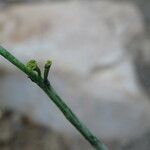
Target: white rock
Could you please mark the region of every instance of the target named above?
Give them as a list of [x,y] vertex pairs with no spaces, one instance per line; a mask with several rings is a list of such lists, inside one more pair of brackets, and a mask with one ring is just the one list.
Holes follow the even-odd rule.
[[[1,44],[10,50],[16,56],[24,62],[33,58],[39,61],[41,66],[44,64],[45,60],[51,58],[54,62],[50,77],[52,82],[59,93],[89,128],[103,138],[116,138],[134,136],[143,132],[150,126],[150,105],[139,89],[136,81],[132,61],[132,57],[125,47],[133,38],[139,35],[143,32],[143,27],[139,12],[135,6],[124,3],[104,2],[66,2],[62,3],[58,3],[39,5],[24,6],[18,5],[1,12],[0,17],[0,24]],[[47,100],[48,98],[33,84],[17,71],[13,66],[8,64],[4,59],[0,58],[0,67],[6,71],[11,70],[12,72],[0,78],[0,86],[1,106],[5,106],[17,109],[31,116],[35,120],[44,124],[52,126],[56,129],[73,133],[73,130],[54,105]]]

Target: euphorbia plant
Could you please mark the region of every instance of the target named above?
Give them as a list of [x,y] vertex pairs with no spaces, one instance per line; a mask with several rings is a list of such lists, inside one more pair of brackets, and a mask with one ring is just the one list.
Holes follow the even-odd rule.
[[49,81],[48,78],[49,69],[50,69],[52,63],[49,59],[46,63],[44,69],[44,74],[42,75],[37,63],[35,60],[31,60],[25,65],[4,48],[0,46],[0,55],[2,56],[9,61],[18,68],[22,71],[34,82],[45,92],[50,99],[54,102],[64,115],[69,122],[76,128],[91,145],[97,150],[108,150],[106,146],[95,136],[94,136],[91,132],[78,118],[66,104],[62,99],[56,92]]

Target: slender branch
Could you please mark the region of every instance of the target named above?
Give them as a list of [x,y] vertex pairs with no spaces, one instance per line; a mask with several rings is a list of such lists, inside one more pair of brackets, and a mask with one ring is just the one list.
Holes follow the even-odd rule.
[[[69,122],[78,130],[91,145],[97,150],[108,150],[106,146],[95,136],[91,133],[89,129],[82,123],[72,111],[66,104],[58,95],[51,85],[52,84],[46,84],[44,79],[38,74],[33,71],[30,67],[28,67],[22,63],[10,53],[7,50],[0,46],[0,55],[1,55],[13,64],[27,75],[31,78],[31,80],[37,84],[48,96],[57,106],[61,111]],[[48,73],[46,71],[45,77],[47,81],[47,79]]]

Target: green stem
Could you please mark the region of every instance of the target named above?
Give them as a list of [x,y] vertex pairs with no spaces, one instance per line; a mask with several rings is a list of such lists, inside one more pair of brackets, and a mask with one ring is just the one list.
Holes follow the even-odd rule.
[[28,68],[22,63],[17,59],[10,53],[7,50],[0,46],[0,55],[1,55],[17,67],[27,75],[40,87],[57,106],[61,111],[69,122],[78,130],[91,145],[97,150],[108,150],[106,146],[95,136],[91,133],[87,127],[82,123],[72,111],[58,95],[50,84],[45,84],[44,79],[40,77],[30,69]]
[[45,84],[49,85],[50,84],[48,80],[48,76],[50,68],[52,64],[52,61],[48,60],[45,65],[44,68],[44,80]]

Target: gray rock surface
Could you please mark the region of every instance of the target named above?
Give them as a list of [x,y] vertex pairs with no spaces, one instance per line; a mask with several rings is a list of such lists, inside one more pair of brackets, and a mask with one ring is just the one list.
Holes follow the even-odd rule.
[[145,150],[149,150],[150,144],[149,140],[150,138],[150,133],[148,132],[144,134],[143,134],[140,136],[134,139],[124,142],[123,142],[117,145],[115,149],[118,150],[142,150],[140,149]]
[[134,56],[134,63],[135,69],[137,73],[137,78],[139,82],[142,86],[141,86],[144,92],[149,96],[150,96],[150,77],[149,79],[150,73],[150,39],[148,35],[146,34],[144,35],[131,46],[132,47],[131,49],[135,51]]
[[[120,1],[124,2],[128,2],[131,3],[129,2],[136,4],[139,8],[142,13],[143,17],[144,22],[145,20],[146,26],[146,27],[149,33],[150,33],[150,27],[149,29],[150,21],[150,14],[149,16],[150,12],[150,8],[149,10],[150,6],[150,1],[148,0],[114,0],[115,1],[122,2]],[[111,1],[113,0],[111,0],[109,0]]]
[[0,149],[3,150],[13,150],[11,149],[17,150],[21,150],[19,149],[26,150],[50,150],[48,149],[55,150],[71,150],[71,146],[73,142],[66,135],[60,134],[55,131],[42,126],[40,126],[36,124],[30,120],[25,116],[23,116],[16,112],[5,111],[0,118],[0,132],[1,130],[0,139]]
[[[58,3],[38,5],[21,5],[10,7],[0,13],[0,38],[1,44],[7,48],[16,56],[24,62],[34,58],[38,60],[41,67],[45,62],[45,60],[51,58],[54,63],[50,74],[51,82],[60,94],[77,114],[97,135],[108,139],[117,138],[126,138],[133,137],[146,131],[150,125],[150,103],[140,89],[136,81],[132,58],[132,52],[125,49],[133,39],[143,33],[143,26],[140,14],[137,8],[133,5],[127,3],[101,2],[67,2],[65,3]],[[47,97],[32,83],[28,80],[16,69],[5,60],[0,57],[0,66],[1,72],[0,85],[0,103],[2,107],[10,107],[25,113],[30,116],[35,120],[44,124],[69,133],[75,133],[73,129],[62,116],[55,106],[47,101]]]

